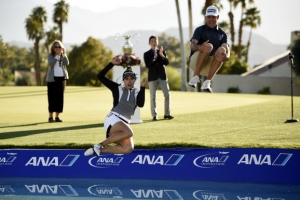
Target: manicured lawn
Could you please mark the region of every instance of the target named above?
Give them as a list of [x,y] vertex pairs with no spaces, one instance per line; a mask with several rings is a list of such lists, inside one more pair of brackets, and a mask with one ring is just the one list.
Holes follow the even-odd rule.
[[[164,101],[162,92],[158,90],[157,97],[158,111],[160,120],[153,122],[150,112],[149,91],[146,89],[146,100],[145,107],[140,109],[140,115],[143,123],[133,124],[135,147],[140,148],[200,147],[223,147],[254,148],[258,147],[267,148],[283,148],[300,149],[300,123],[285,123],[286,119],[291,118],[291,96],[237,94],[181,92],[172,91],[171,114],[176,117],[172,120],[163,120]],[[107,88],[91,87],[75,87],[67,86],[65,96],[65,104],[64,111],[61,115],[64,123],[48,123],[47,99],[46,86],[39,87],[0,87],[0,148],[86,148],[95,143],[102,141],[105,137],[103,126],[104,117],[112,107],[112,97],[110,92]],[[300,119],[300,97],[294,97],[294,117]]]

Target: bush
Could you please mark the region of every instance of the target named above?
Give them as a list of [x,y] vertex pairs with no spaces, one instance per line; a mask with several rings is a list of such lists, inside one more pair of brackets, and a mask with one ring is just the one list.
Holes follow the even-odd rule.
[[169,83],[170,90],[176,91],[180,91],[181,89],[181,75],[177,70],[176,68],[170,67],[166,67],[166,71],[168,79],[168,83]]
[[20,86],[29,86],[33,85],[31,79],[30,75],[28,74],[24,74],[23,76],[17,79],[15,85]]
[[227,91],[227,93],[240,93],[240,91],[238,87],[229,87]]
[[264,88],[258,91],[257,94],[271,94],[270,88],[268,87],[264,87]]
[[13,78],[14,76],[10,69],[6,68],[2,69],[4,68],[0,68],[0,86],[5,86],[9,85],[13,82]]
[[[180,91],[181,89],[181,75],[176,69],[176,68],[170,66],[166,66],[166,72],[170,89],[171,90],[176,91]],[[149,77],[148,76],[148,69],[144,71],[141,76],[141,79]],[[147,89],[149,89],[148,83],[146,86]]]

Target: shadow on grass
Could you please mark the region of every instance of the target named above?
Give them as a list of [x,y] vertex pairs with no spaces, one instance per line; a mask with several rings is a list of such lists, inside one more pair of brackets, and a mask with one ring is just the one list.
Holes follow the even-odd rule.
[[168,121],[172,121],[168,119],[159,118],[156,120],[151,119],[145,120],[143,120],[143,123],[153,123],[157,122],[166,121],[167,122]]
[[27,124],[18,125],[8,126],[0,126],[0,128],[10,128],[17,127],[32,126],[42,124],[47,124],[50,122],[43,122],[39,123]]
[[[44,85],[45,89],[44,91],[41,90],[33,91],[15,92],[3,94],[2,93],[0,99],[11,98],[19,98],[31,96],[43,96],[47,95],[47,87],[45,86]],[[69,88],[64,92],[67,93],[78,93],[94,91],[99,91],[99,87],[84,88],[84,87],[82,88]]]
[[51,128],[47,129],[31,130],[21,131],[15,132],[17,131],[11,132],[0,133],[0,140],[3,139],[8,139],[21,137],[28,136],[36,134],[40,134],[52,132],[57,132],[74,130],[87,129],[94,128],[103,127],[103,123],[96,123],[98,124],[93,124],[74,126],[69,127]]

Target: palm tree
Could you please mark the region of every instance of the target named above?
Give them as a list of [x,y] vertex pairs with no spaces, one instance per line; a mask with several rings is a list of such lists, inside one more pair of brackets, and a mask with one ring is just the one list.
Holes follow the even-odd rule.
[[50,48],[49,50],[51,43],[52,45],[53,41],[57,40],[59,37],[58,28],[59,27],[55,26],[54,27],[45,33],[45,47],[48,53],[50,53]]
[[[239,26],[238,37],[238,49],[237,54],[239,59],[241,59],[242,43],[242,36],[243,22],[244,10],[246,9],[247,3],[246,5],[246,0],[234,0],[233,4],[235,9],[240,3],[241,5],[241,18]],[[248,0],[249,4],[255,3],[254,2],[254,0]]]
[[227,21],[222,21],[218,23],[218,27],[222,28],[226,33],[230,30],[230,29],[229,25]]
[[[192,4],[191,0],[188,0],[188,8],[189,24],[189,37],[191,40],[193,33],[193,25],[192,10]],[[192,75],[191,72],[190,68],[188,66],[187,71],[187,79],[188,79],[192,78],[189,76]]]
[[[59,27],[55,26],[54,27],[45,33],[45,43],[44,41],[45,48],[47,52],[47,53],[51,53],[51,49],[50,45],[56,40],[59,38],[58,28]],[[48,71],[49,67],[49,63],[47,66],[47,70],[45,71]]]
[[189,36],[191,39],[193,32],[193,25],[192,10],[192,4],[191,0],[188,0],[188,9],[189,23]]
[[46,23],[47,19],[47,14],[45,8],[40,6],[35,8],[34,8],[31,15],[25,20],[25,26],[29,41],[30,40],[34,40],[35,59],[34,66],[36,75],[36,79],[37,85],[41,85],[40,67],[40,63],[39,44],[40,40],[42,40],[44,36],[44,23]]
[[230,10],[228,14],[230,21],[230,32],[232,44],[232,46],[234,46],[235,38],[234,22],[234,16],[232,12],[232,4],[234,0],[228,0],[230,4]]
[[201,12],[205,17],[206,9],[207,7],[213,5],[214,5],[214,0],[205,0],[205,4]]
[[256,7],[252,7],[254,8],[247,9],[245,13],[245,18],[242,20],[245,22],[243,22],[245,26],[249,26],[250,28],[250,32],[248,42],[247,41],[246,56],[245,60],[247,63],[248,59],[248,56],[250,44],[252,33],[252,29],[254,29],[258,27],[261,23],[261,18],[259,14],[260,12]]
[[58,24],[60,35],[59,39],[62,41],[63,37],[63,22],[68,22],[69,4],[66,3],[65,0],[60,0],[60,1],[55,4],[54,4],[53,19],[54,23]]
[[178,0],[175,0],[177,12],[178,22],[179,26],[180,40],[181,51],[182,65],[182,76],[181,91],[186,91],[186,62],[185,53],[183,37],[182,27],[181,22],[181,18],[179,5]]

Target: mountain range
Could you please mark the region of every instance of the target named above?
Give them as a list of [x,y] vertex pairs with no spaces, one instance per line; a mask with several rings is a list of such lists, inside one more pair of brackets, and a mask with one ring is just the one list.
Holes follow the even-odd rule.
[[[132,36],[137,32],[140,36],[139,41],[135,45],[133,49],[134,53],[142,58],[144,52],[150,48],[148,44],[148,39],[150,35],[159,35],[164,32],[168,35],[173,36],[179,39],[179,30],[175,27],[168,28],[169,24],[161,24],[159,16],[153,16],[154,25],[150,22],[145,25],[145,21],[152,15],[154,8],[156,13],[163,13],[166,8],[164,5],[156,6],[150,6],[145,9],[137,8],[133,7],[119,8],[110,12],[102,13],[96,13],[70,5],[69,23],[64,24],[64,45],[69,49],[74,45],[81,45],[90,36],[99,39],[116,54],[121,54],[121,47],[116,41],[114,37],[116,33]],[[45,29],[47,30],[53,25],[52,20],[53,4],[46,0],[16,0],[12,1],[8,0],[0,0],[0,26],[1,28],[0,33],[4,42],[22,47],[33,47],[33,41],[28,41],[25,29],[25,20],[36,6],[43,6],[47,10],[48,20]],[[288,45],[279,45],[271,43],[265,36],[258,35],[253,33],[252,36],[248,62],[250,67],[257,65],[272,57],[277,55],[285,51]],[[185,43],[189,41],[188,27],[183,28],[183,37]],[[246,43],[249,35],[249,31],[244,31],[242,41]],[[160,26],[161,31],[156,31],[150,27]],[[173,15],[166,18],[177,18],[176,11]],[[130,42],[135,43],[134,37]],[[125,42],[119,38],[120,43]],[[129,26],[136,28],[128,28]]]

